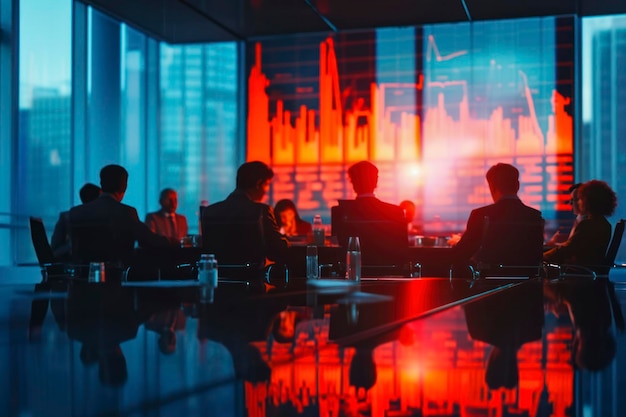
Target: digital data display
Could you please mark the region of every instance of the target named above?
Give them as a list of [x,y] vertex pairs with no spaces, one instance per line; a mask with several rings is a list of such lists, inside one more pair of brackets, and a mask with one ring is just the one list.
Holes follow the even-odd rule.
[[368,159],[380,168],[377,198],[396,204],[408,198],[418,205],[415,222],[431,233],[463,230],[471,209],[492,202],[484,176],[487,169],[497,162],[513,163],[521,172],[520,196],[525,203],[541,210],[547,221],[569,216],[567,189],[573,180],[573,30],[571,18],[547,18],[448,24],[403,28],[390,28],[361,32],[307,34],[268,39],[248,44],[247,160],[261,160],[271,165],[275,172],[269,203],[285,198],[293,199],[305,220],[320,212],[328,223],[330,208],[340,199],[354,197],[346,172],[351,163]]

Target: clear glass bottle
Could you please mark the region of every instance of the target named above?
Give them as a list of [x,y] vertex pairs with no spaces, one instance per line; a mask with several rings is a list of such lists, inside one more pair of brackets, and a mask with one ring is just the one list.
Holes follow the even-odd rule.
[[200,260],[198,264],[198,279],[201,284],[214,288],[218,286],[218,266],[217,261],[214,254],[202,254]]
[[322,215],[316,214],[313,220],[312,230],[313,236],[313,244],[319,246],[324,246],[325,236],[325,231],[321,216]]
[[360,282],[361,276],[361,255],[360,242],[359,237],[355,236],[349,238],[346,256],[346,279],[358,282]]

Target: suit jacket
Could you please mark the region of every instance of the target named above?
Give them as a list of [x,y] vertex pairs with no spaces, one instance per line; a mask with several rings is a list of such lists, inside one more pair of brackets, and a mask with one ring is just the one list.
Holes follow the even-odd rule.
[[251,262],[263,267],[266,259],[282,263],[286,261],[289,244],[286,238],[280,232],[272,208],[268,205],[250,200],[243,191],[235,190],[224,200],[202,209],[201,222],[202,226],[203,246],[207,249],[215,252],[219,263],[230,262],[236,263]]
[[360,197],[353,200],[340,200],[339,205],[331,208],[332,234],[336,236],[340,245],[346,246],[350,236],[359,236],[361,243],[362,263],[372,265],[387,265],[403,263],[407,260],[408,250],[408,233],[403,209],[398,206],[384,202],[372,196]]
[[176,233],[174,234],[171,233],[171,220],[162,209],[158,211],[146,214],[145,224],[149,227],[152,232],[162,236],[171,237],[178,240],[182,238],[188,234],[188,226],[186,217],[177,213],[174,213],[175,217]]
[[124,264],[130,263],[136,241],[140,246],[149,248],[170,247],[169,239],[155,234],[139,219],[136,209],[117,201],[111,196],[105,193],[95,200],[89,203],[73,207],[70,211],[70,218],[73,252],[74,259],[79,262],[102,261],[120,261]]
[[518,265],[522,266],[539,265],[542,259],[543,241],[543,229],[544,221],[539,211],[525,205],[516,197],[505,197],[493,204],[475,209],[471,213],[467,223],[466,231],[452,251],[452,262],[458,265],[474,263],[480,267],[496,266],[500,264],[507,265]]
[[69,211],[60,212],[59,218],[55,226],[51,240],[51,248],[56,259],[67,259],[71,254],[70,218],[69,215]]
[[605,217],[601,216],[584,218],[576,227],[572,236],[565,242],[561,246],[551,249],[544,253],[544,260],[555,263],[564,263],[582,265],[597,266],[604,265],[606,251],[610,241],[612,227]]

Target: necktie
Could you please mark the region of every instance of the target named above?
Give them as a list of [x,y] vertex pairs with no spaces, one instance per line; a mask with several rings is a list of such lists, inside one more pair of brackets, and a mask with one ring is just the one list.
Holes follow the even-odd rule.
[[170,220],[170,237],[177,238],[178,238],[177,231],[175,215],[173,214],[171,214],[168,216]]

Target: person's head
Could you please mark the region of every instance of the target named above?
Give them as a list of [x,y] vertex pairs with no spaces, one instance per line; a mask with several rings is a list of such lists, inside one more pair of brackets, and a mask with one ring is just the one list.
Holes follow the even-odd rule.
[[517,348],[513,346],[498,347],[494,346],[488,357],[485,375],[485,381],[490,389],[498,389],[503,387],[507,389],[515,388],[519,382],[519,373],[517,355]]
[[414,203],[412,201],[408,200],[404,200],[398,205],[403,209],[405,216],[405,218],[407,223],[411,223],[413,220],[415,216],[416,207]]
[[578,329],[575,334],[573,344],[573,359],[576,365],[580,369],[585,369],[591,371],[598,371],[608,367],[614,359],[616,354],[616,342],[614,336],[609,331],[601,331],[597,328],[590,331],[585,331]]
[[277,202],[274,209],[275,216],[279,227],[291,224],[297,219],[299,219],[299,215],[296,207],[293,201],[288,199],[282,199]]
[[264,163],[259,161],[243,163],[238,169],[237,173],[236,184],[237,189],[245,192],[252,201],[261,201],[269,191],[270,182],[274,174],[271,168]]
[[176,349],[177,338],[174,330],[167,328],[161,332],[158,340],[158,344],[159,350],[163,353],[168,355],[173,353]]
[[127,188],[128,174],[125,168],[119,165],[111,164],[102,168],[100,172],[100,183],[102,192],[110,194],[117,198],[119,202],[123,197]]
[[486,177],[493,200],[497,201],[502,197],[508,195],[516,195],[519,190],[520,183],[519,182],[519,172],[517,168],[512,165],[504,163],[498,163],[490,168],[486,173]]
[[584,183],[577,189],[578,193],[578,207],[579,213],[586,215],[599,216],[611,216],[617,206],[617,197],[615,193],[606,182],[597,180],[591,180]]
[[275,341],[279,343],[294,343],[296,326],[302,319],[296,311],[290,310],[286,310],[279,313],[272,322],[270,330]]
[[568,192],[570,195],[570,203],[572,206],[572,210],[575,215],[576,215],[580,214],[578,208],[578,188],[583,184],[581,183],[576,183],[574,184],[568,188]]
[[163,211],[167,213],[175,213],[178,205],[178,201],[177,192],[170,188],[166,188],[161,191],[159,199],[159,203]]
[[349,167],[348,174],[354,189],[357,195],[368,193],[373,193],[377,186],[378,176],[378,170],[375,165],[367,161],[360,161]]
[[99,357],[99,378],[102,384],[106,386],[116,387],[124,384],[127,380],[128,376],[127,367],[124,355],[119,346],[113,348],[101,353]]
[[91,183],[87,183],[79,190],[79,195],[82,203],[84,204],[92,201],[96,199],[100,196],[101,192],[101,188],[95,184]]
[[371,348],[357,346],[351,360],[349,367],[349,381],[350,385],[356,387],[357,389],[362,388],[366,391],[373,387],[376,383],[377,375],[376,363],[374,361],[373,352]]

